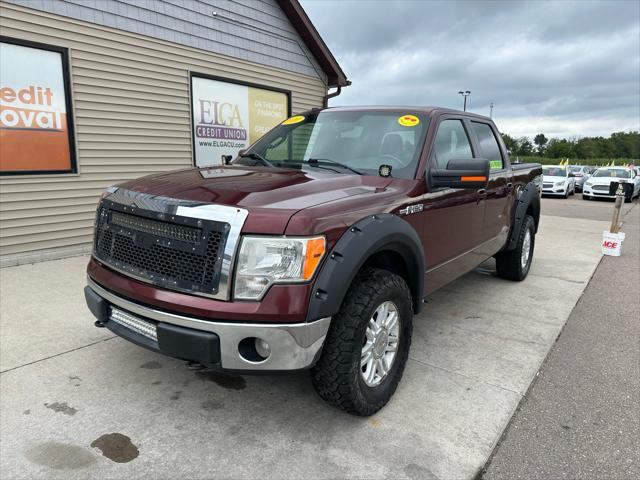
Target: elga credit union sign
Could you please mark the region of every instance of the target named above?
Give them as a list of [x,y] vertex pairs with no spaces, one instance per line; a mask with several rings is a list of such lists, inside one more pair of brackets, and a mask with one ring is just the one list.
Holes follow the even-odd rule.
[[68,114],[70,104],[66,87],[65,74],[66,51],[46,46],[42,48],[2,40],[0,44],[0,134],[0,174],[66,173],[75,171],[75,161],[73,149],[71,120]]
[[246,148],[275,126],[287,118],[289,114],[288,93],[201,77],[194,74],[191,78],[193,131],[194,136],[195,162],[197,166],[221,165],[221,155],[236,156],[239,150]]

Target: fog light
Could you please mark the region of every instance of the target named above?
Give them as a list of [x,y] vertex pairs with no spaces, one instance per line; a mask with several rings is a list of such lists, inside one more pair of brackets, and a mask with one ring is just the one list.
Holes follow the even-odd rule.
[[271,352],[270,346],[267,342],[262,339],[256,337],[255,342],[255,347],[256,351],[261,357],[265,359],[269,357]]

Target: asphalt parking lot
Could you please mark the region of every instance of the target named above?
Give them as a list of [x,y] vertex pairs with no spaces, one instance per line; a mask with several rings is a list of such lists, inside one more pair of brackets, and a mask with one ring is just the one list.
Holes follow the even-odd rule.
[[144,350],[95,327],[83,299],[85,256],[0,270],[0,380],[2,388],[0,426],[0,477],[5,478],[164,478],[180,476],[199,478],[363,478],[458,479],[474,477],[485,464],[601,260],[600,245],[602,231],[608,228],[612,202],[585,202],[578,196],[568,199],[544,199],[542,219],[531,274],[524,283],[512,283],[495,278],[491,261],[431,296],[423,313],[415,318],[414,340],[405,376],[390,404],[375,416],[366,419],[349,416],[324,404],[315,394],[306,374],[237,377],[190,369],[184,363]]

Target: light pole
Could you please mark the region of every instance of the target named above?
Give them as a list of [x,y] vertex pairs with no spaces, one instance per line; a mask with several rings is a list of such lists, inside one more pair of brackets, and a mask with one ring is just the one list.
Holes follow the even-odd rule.
[[459,91],[458,93],[464,97],[464,103],[463,110],[466,111],[467,98],[470,94],[471,92],[467,90],[468,91]]
[[490,119],[492,119],[492,113],[494,106],[493,102],[491,102],[490,105]]

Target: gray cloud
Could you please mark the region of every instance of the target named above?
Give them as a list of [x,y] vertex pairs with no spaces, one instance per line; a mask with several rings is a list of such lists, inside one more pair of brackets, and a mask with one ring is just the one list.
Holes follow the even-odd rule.
[[616,130],[640,130],[640,3],[633,1],[555,1],[551,2],[463,1],[352,1],[302,0],[303,6],[353,83],[331,105],[385,104],[432,105],[460,108],[462,103],[458,90],[471,90],[469,110],[488,115],[490,102],[495,104],[494,117],[501,130],[517,136],[543,132],[549,136],[607,135]]

